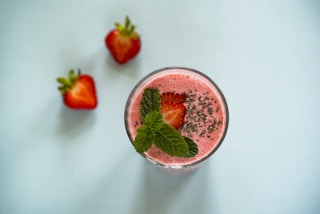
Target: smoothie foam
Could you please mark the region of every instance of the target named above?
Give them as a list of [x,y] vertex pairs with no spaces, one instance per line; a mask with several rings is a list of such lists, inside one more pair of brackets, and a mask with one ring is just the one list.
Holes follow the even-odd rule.
[[191,69],[179,68],[167,68],[155,72],[149,75],[138,83],[129,97],[126,108],[125,122],[128,134],[131,141],[133,141],[137,133],[137,128],[143,124],[140,114],[140,104],[144,90],[147,88],[155,88],[159,90],[160,94],[167,92],[172,92],[180,94],[186,94],[187,98],[184,104],[187,109],[184,124],[179,130],[183,136],[191,138],[198,146],[199,152],[195,157],[189,158],[183,158],[173,157],[163,152],[154,145],[144,154],[146,158],[158,164],[167,166],[192,165],[210,156],[219,146],[222,142],[227,130],[228,122],[228,109],[224,98],[221,92],[213,82],[207,77],[197,71]]

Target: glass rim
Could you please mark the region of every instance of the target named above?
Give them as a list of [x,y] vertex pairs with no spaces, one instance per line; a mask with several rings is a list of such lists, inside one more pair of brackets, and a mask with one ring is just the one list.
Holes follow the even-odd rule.
[[153,71],[144,76],[141,80],[137,82],[129,94],[126,103],[125,108],[124,119],[126,132],[132,144],[134,140],[132,137],[129,129],[128,120],[128,114],[129,114],[128,110],[131,103],[131,99],[135,93],[138,88],[149,78],[157,74],[165,71],[177,69],[178,70],[184,70],[188,71],[193,72],[203,77],[210,82],[217,91],[225,110],[225,123],[223,132],[218,142],[212,151],[205,156],[191,163],[181,164],[164,164],[157,161],[148,156],[145,153],[139,154],[143,157],[155,165],[160,166],[165,168],[178,169],[190,168],[191,167],[196,166],[203,162],[213,155],[219,148],[223,142],[227,133],[229,124],[229,111],[227,103],[224,95],[221,90],[215,82],[207,75],[195,69],[186,67],[176,66],[171,66],[167,67],[164,67]]

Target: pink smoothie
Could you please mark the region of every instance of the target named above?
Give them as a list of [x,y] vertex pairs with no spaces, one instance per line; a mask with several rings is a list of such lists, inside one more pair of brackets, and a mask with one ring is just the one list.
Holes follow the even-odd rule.
[[228,109],[224,98],[217,86],[207,77],[196,71],[183,68],[167,68],[163,70],[157,71],[149,75],[140,82],[137,85],[133,90],[128,100],[126,108],[126,127],[130,140],[133,141],[137,133],[137,128],[143,124],[140,114],[140,104],[144,90],[147,88],[157,88],[161,94],[165,92],[172,92],[182,94],[186,94],[187,98],[184,104],[187,109],[184,125],[179,130],[183,136],[191,138],[198,146],[199,152],[195,157],[189,158],[181,158],[173,157],[163,152],[154,145],[144,154],[146,158],[158,164],[168,166],[183,166],[194,165],[209,157],[219,146],[222,142],[227,130],[228,122]]

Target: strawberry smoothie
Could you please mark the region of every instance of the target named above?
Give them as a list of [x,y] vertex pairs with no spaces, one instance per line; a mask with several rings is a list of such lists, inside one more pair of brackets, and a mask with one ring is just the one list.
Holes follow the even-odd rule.
[[228,126],[228,108],[224,96],[212,80],[198,71],[192,69],[175,67],[158,70],[148,75],[139,82],[132,91],[127,102],[125,112],[125,125],[129,137],[132,143],[137,133],[137,128],[143,125],[140,113],[140,104],[144,90],[147,88],[154,88],[158,89],[160,93],[172,92],[180,94],[186,94],[186,99],[184,103],[186,109],[186,113],[183,126],[178,130],[181,134],[193,140],[198,146],[198,153],[195,157],[187,158],[173,157],[165,153],[154,145],[142,155],[153,163],[169,168],[182,168],[196,165],[209,157],[215,152],[222,142],[226,134]]

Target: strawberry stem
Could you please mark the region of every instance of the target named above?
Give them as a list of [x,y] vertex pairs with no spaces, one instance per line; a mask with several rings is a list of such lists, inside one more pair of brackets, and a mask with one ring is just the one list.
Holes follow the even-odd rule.
[[129,20],[128,16],[126,16],[125,23],[125,29],[129,29],[130,25],[130,18]]
[[115,26],[116,28],[122,36],[127,36],[133,38],[137,36],[134,31],[135,31],[136,27],[136,26],[132,24],[130,18],[127,16],[126,16],[124,25],[122,25],[119,23],[115,23]]
[[67,92],[67,91],[71,89],[76,82],[78,78],[81,74],[81,70],[79,68],[77,74],[74,74],[74,70],[72,69],[71,69],[68,74],[68,78],[63,76],[64,77],[59,77],[56,79],[58,83],[62,84],[57,89],[63,94]]

